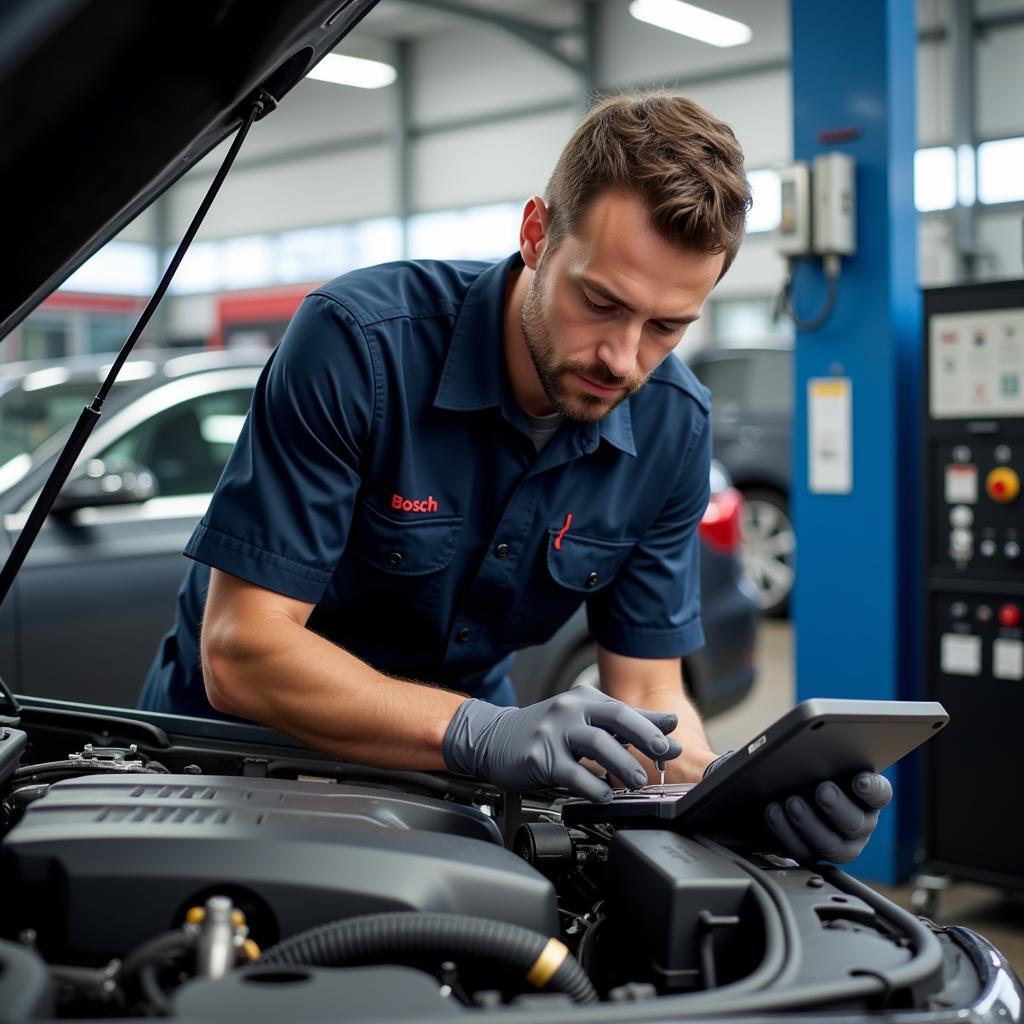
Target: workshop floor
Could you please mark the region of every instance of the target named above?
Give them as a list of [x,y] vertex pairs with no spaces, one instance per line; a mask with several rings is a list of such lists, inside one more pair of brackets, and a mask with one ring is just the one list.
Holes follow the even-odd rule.
[[[742,704],[708,723],[707,731],[714,748],[724,750],[738,746],[753,738],[759,730],[793,705],[795,698],[793,662],[793,630],[790,623],[770,620],[762,624],[759,640],[759,677],[750,695]],[[935,917],[940,923],[964,925],[984,935],[1006,955],[1020,976],[1024,977],[1024,894],[1012,894],[986,887],[965,883],[958,883],[940,897]],[[909,908],[911,886],[906,884],[894,887],[874,886],[902,906]]]

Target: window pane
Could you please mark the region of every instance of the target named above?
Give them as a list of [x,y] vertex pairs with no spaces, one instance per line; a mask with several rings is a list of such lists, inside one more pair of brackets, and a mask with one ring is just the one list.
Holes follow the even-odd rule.
[[68,320],[36,315],[30,315],[24,322],[21,332],[21,358],[27,360],[60,358],[69,354],[71,328]]
[[734,299],[722,298],[713,300],[711,304],[711,315],[713,336],[717,344],[727,346],[737,344],[760,343],[769,338],[791,338],[791,326],[787,321],[774,319],[774,300],[766,297]]
[[747,216],[747,233],[773,231],[778,227],[781,217],[781,195],[779,177],[775,170],[764,169],[748,172],[752,195],[752,206]]
[[745,356],[729,356],[695,359],[690,365],[698,379],[710,390],[716,410],[721,412],[726,405],[743,407],[746,399],[749,362]]
[[87,351],[92,353],[115,352],[119,351],[128,337],[137,318],[122,314],[90,314],[87,319]]
[[102,454],[103,458],[118,457],[131,460],[148,468],[157,479],[159,496],[211,493],[214,489],[235,442],[249,405],[251,394],[249,388],[201,396],[162,412],[125,435]]
[[155,289],[157,282],[156,253],[154,247],[142,243],[111,241],[88,260],[64,282],[60,289],[81,292],[130,295],[147,295]]
[[955,151],[950,147],[935,147],[916,151],[914,162],[915,190],[915,205],[919,211],[927,211],[951,209],[957,202],[957,163]]
[[1024,136],[984,143],[978,147],[978,196],[982,203],[997,203],[1024,200]]
[[409,246],[411,258],[462,259],[494,259],[508,255],[516,246],[522,209],[519,203],[503,203],[484,206],[419,214],[409,217]]

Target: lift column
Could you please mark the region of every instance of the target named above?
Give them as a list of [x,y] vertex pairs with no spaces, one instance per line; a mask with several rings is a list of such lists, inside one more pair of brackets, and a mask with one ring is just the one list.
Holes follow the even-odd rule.
[[[793,504],[798,564],[793,602],[798,700],[818,696],[906,699],[918,696],[920,631],[917,594],[920,580],[918,404],[921,314],[917,278],[917,221],[914,198],[916,28],[912,0],[864,0],[854,3],[791,0],[794,159],[810,163],[818,154],[842,150],[855,160],[857,248],[853,256],[843,258],[835,309],[821,328],[796,334]],[[890,883],[909,874],[918,837],[919,770],[914,763],[890,772],[897,796],[851,873]],[[803,319],[812,319],[824,303],[826,284],[820,262],[808,260],[796,267],[792,304]]]

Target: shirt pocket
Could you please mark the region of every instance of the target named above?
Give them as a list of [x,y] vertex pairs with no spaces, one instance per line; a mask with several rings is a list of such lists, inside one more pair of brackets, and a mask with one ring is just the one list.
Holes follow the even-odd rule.
[[569,533],[563,535],[556,549],[555,542],[563,531],[559,527],[548,531],[545,553],[538,559],[535,571],[508,624],[505,635],[506,644],[514,648],[546,642],[563,625],[585,600],[609,585],[635,546],[635,541],[611,541]]
[[564,532],[560,529],[550,529],[547,550],[547,565],[551,578],[560,586],[587,596],[608,585],[635,545],[634,541],[609,541],[566,533],[558,540],[559,535]]
[[356,557],[381,572],[397,577],[427,576],[445,569],[450,563],[457,548],[463,521],[462,517],[433,517],[410,521],[394,519],[378,511],[365,502],[360,501],[346,548]]

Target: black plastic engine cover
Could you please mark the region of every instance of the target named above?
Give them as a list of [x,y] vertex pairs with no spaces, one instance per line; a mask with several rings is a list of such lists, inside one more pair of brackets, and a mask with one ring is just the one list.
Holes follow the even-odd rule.
[[15,930],[31,926],[38,933],[40,949],[49,954],[118,956],[157,933],[180,925],[186,909],[216,892],[228,895],[247,912],[254,938],[261,946],[325,922],[367,913],[416,910],[465,914],[513,923],[555,936],[559,930],[553,885],[502,845],[494,822],[473,808],[369,787],[272,780],[152,774],[79,778],[55,784],[44,797],[31,804],[3,844],[3,877],[12,880],[7,919]]
[[392,1021],[411,1016],[429,1016],[434,1019],[460,1016],[465,1010],[449,996],[442,995],[438,981],[430,975],[408,967],[382,966],[339,968],[314,968],[285,966],[257,967],[236,970],[222,979],[199,978],[185,983],[174,995],[174,1015],[197,1021],[319,1021],[377,1020]]

